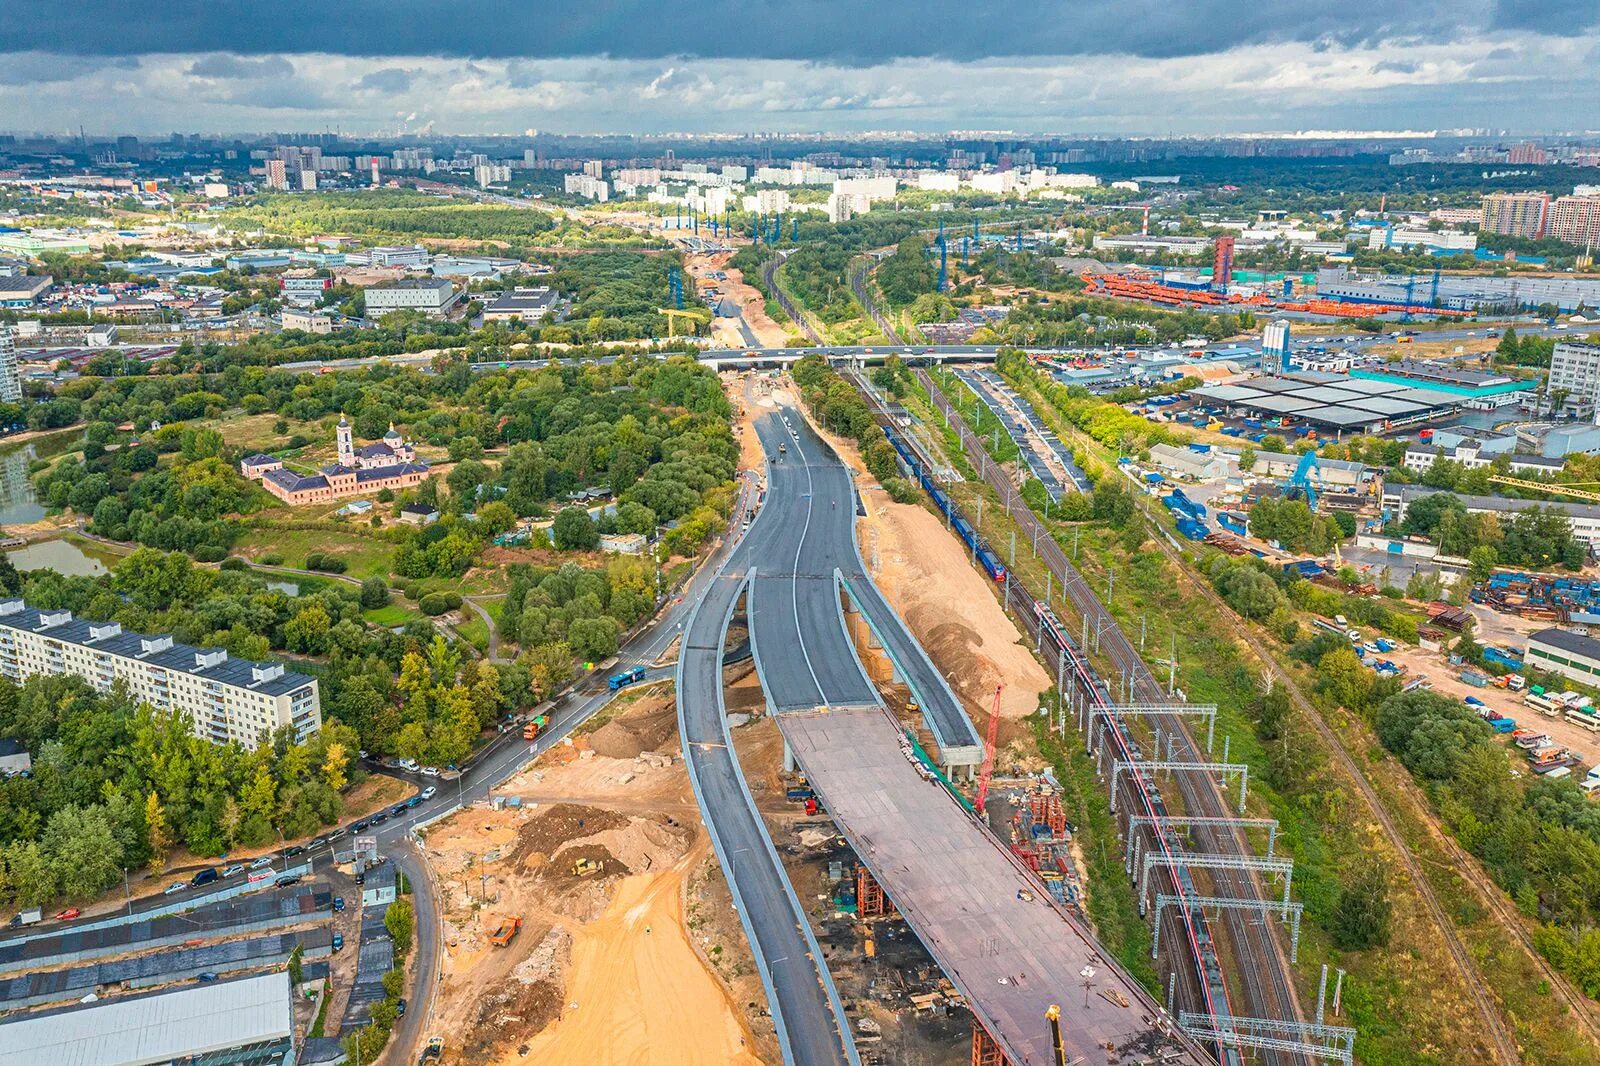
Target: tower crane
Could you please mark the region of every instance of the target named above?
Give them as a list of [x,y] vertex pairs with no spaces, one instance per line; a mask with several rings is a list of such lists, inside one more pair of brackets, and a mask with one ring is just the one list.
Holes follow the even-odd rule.
[[1000,699],[1003,686],[997,684],[987,730],[983,760],[981,765],[975,803],[975,809],[980,818],[984,817],[983,813],[994,765],[998,732]]

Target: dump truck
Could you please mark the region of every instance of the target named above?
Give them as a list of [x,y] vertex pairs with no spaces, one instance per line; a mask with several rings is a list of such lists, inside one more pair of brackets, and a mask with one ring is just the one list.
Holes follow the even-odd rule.
[[419,1064],[430,1061],[439,1061],[442,1057],[444,1046],[444,1041],[442,1037],[430,1037],[427,1045],[422,1051],[418,1060]]
[[586,858],[580,858],[573,863],[573,875],[580,877],[602,873],[602,864],[595,860]]
[[523,740],[534,740],[548,723],[548,715],[540,714],[526,723],[523,729]]
[[507,947],[521,929],[522,919],[518,916],[505,916],[500,919],[499,923],[490,937],[491,944],[498,947]]

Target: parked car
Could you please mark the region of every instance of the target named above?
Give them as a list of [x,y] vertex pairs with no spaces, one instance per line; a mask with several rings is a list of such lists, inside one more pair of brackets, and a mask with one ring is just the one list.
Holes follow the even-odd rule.
[[333,901],[332,908],[334,912],[340,912],[344,910],[346,906],[345,901],[342,896],[336,896]]
[[219,879],[219,874],[216,868],[212,867],[208,867],[197,872],[190,881],[191,885],[196,887],[212,883]]
[[189,887],[189,883],[184,881],[178,881],[171,884],[164,890],[164,894],[169,895],[182,891]]
[[389,816],[389,811],[383,811],[373,816],[369,821],[369,825],[378,825],[388,820]]
[[439,776],[440,772],[439,768],[430,766],[424,766],[420,768],[420,773],[425,776],[435,777]]
[[369,823],[365,820],[354,822],[350,827],[350,831],[354,833],[359,833],[363,831],[367,828]]
[[359,871],[354,876],[354,881],[357,886],[361,886],[364,885],[365,879],[365,875],[364,871]]
[[344,939],[341,933],[335,932],[332,936],[332,950],[337,952],[342,949],[344,943]]
[[403,1017],[406,1011],[407,1001],[403,998],[399,998],[396,1003],[396,1017]]
[[345,835],[345,830],[342,828],[336,828],[327,835],[326,839],[330,844],[335,841],[341,838]]
[[437,793],[437,789],[433,786],[427,786],[421,793],[419,798],[423,801],[431,800]]
[[398,807],[402,810],[409,810],[415,808],[423,802],[421,795],[413,796],[402,802]]
[[407,758],[400,760],[398,765],[405,770],[414,772],[419,769],[419,764],[413,759]]
[[285,857],[295,857],[306,853],[308,849],[304,846],[289,846],[284,853]]
[[253,861],[248,865],[251,870],[264,868],[271,865],[274,860],[273,856],[267,855],[259,858]]
[[313,851],[327,846],[328,842],[327,837],[318,837],[309,842],[307,849]]
[[246,869],[246,865],[239,863],[228,865],[222,872],[222,877],[226,878],[242,872]]
[[298,884],[301,880],[300,875],[290,874],[286,874],[277,878],[274,883],[278,887],[286,887]]
[[80,916],[81,910],[75,907],[70,907],[54,915],[56,920],[63,921],[74,919]]

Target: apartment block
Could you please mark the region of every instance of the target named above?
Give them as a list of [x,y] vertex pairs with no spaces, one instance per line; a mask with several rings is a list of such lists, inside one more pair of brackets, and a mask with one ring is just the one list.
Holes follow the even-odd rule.
[[1551,199],[1547,193],[1517,193],[1513,194],[1495,194],[1483,197],[1481,228],[1487,232],[1530,238],[1542,238],[1546,233]]
[[69,610],[32,609],[19,599],[0,601],[0,673],[18,682],[34,674],[75,674],[102,691],[109,691],[115,681],[122,680],[133,698],[159,709],[188,715],[194,735],[216,743],[235,742],[252,751],[271,731],[290,725],[301,742],[321,728],[319,683],[308,675],[286,671],[283,665],[231,658],[225,649],[200,649],[174,643],[170,635],[146,635],[124,632],[119,623],[77,620]]
[[1600,195],[1583,196],[1563,196],[1556,199],[1551,204],[1547,229],[1548,236],[1570,244],[1591,247],[1600,245]]

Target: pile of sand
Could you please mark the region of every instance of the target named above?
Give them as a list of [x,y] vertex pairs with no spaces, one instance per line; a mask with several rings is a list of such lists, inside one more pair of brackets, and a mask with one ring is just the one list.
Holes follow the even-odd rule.
[[1016,627],[1000,606],[986,578],[970,565],[965,549],[931,512],[912,505],[895,504],[873,493],[863,528],[863,555],[873,570],[878,586],[902,616],[964,703],[985,718],[993,704],[996,685],[1003,685],[1000,709],[1003,718],[1021,718],[1037,710],[1039,695],[1051,687],[1051,679],[1021,640]]

